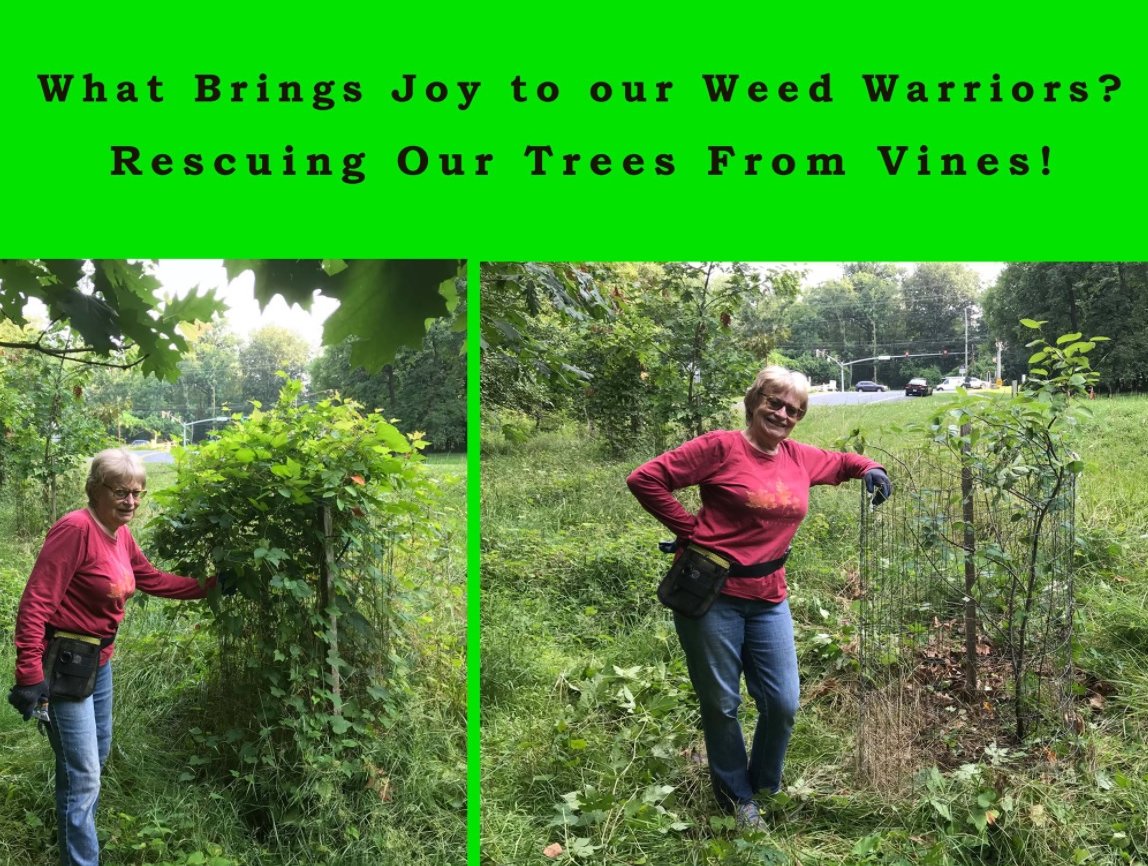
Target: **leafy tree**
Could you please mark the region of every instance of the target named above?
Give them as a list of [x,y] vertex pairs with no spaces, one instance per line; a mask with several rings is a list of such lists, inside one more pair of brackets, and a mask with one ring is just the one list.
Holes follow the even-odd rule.
[[227,329],[217,324],[198,330],[191,342],[190,352],[180,360],[180,376],[178,384],[180,410],[184,420],[191,420],[219,415],[224,407],[240,408],[249,396],[244,393],[245,370],[238,339]]
[[733,320],[733,327],[745,342],[748,350],[757,358],[764,359],[784,344],[792,342],[796,324],[799,328],[800,314],[792,312],[798,304],[799,294],[803,274],[798,271],[774,267],[765,269],[759,267],[755,268],[760,277],[755,292],[748,293],[745,305]]
[[[466,358],[464,352],[465,334],[445,319],[432,323],[419,350],[404,348],[398,351],[394,360],[374,374],[350,365],[351,341],[329,348],[311,364],[312,388],[316,392],[334,391],[371,409],[379,409],[403,430],[424,432],[429,449],[447,451],[466,450]],[[457,313],[465,323],[465,307]]]
[[117,439],[129,441],[141,438],[151,440],[178,440],[182,437],[183,429],[180,421],[170,415],[155,415],[137,416],[129,412],[125,411],[116,418]]
[[657,344],[662,332],[635,304],[623,304],[617,316],[610,321],[592,322],[583,328],[574,352],[579,367],[593,376],[584,386],[580,403],[587,419],[613,454],[621,454],[638,446],[644,433],[652,432],[656,438],[658,419],[653,416],[652,403],[655,393],[651,373],[659,361]]
[[837,383],[839,379],[839,369],[838,365],[823,357],[819,357],[814,354],[802,354],[795,357],[783,357],[778,359],[778,363],[805,374],[814,385],[829,382]]
[[[64,347],[52,346],[35,336],[1,346],[69,357],[91,363],[127,368],[139,365],[143,372],[167,380],[178,376],[178,359],[188,346],[181,325],[209,321],[225,307],[212,292],[190,294],[182,298],[158,298],[159,283],[151,272],[151,261],[99,260],[0,260],[0,316],[21,326],[27,323],[23,312],[30,299],[44,302],[53,323],[67,323],[78,338]],[[224,263],[230,279],[252,270],[256,297],[264,307],[277,295],[309,309],[316,291],[340,301],[339,309],[325,322],[324,344],[335,344],[349,337],[360,337],[351,362],[375,370],[392,358],[399,345],[419,345],[427,320],[447,315],[462,264],[459,260],[229,260]]]
[[758,361],[731,327],[735,316],[739,315],[751,298],[761,292],[762,274],[744,263],[727,264],[708,262],[696,264],[665,264],[658,285],[665,301],[650,309],[651,318],[663,329],[664,337],[661,346],[662,361],[655,373],[656,398],[663,419],[681,424],[689,437],[700,435],[718,416],[723,424],[731,398],[742,394],[755,373]]
[[527,263],[483,263],[481,274],[481,349],[480,382],[483,411],[483,424],[513,436],[527,435],[520,415],[529,417],[537,429],[547,415],[569,409],[575,396],[592,376],[578,367],[574,349],[578,327],[593,321],[606,321],[615,314],[613,299],[601,292],[597,277],[607,277],[611,265]]
[[1016,263],[1008,265],[985,297],[985,317],[992,334],[1008,344],[1003,356],[1006,376],[1018,378],[1025,370],[1027,336],[1017,322],[1024,315],[1047,321],[1050,328],[1062,332],[1095,332],[1107,334],[1112,339],[1094,365],[1102,374],[1101,383],[1112,389],[1142,389],[1148,385],[1148,322],[1141,312],[1148,308],[1148,264],[1099,262],[1083,263],[1055,263]]
[[[4,439],[4,448],[0,449],[1,475],[21,504],[20,527],[37,533],[43,522],[53,522],[62,510],[58,495],[60,478],[75,469],[88,457],[107,443],[105,430],[89,406],[84,392],[92,368],[69,360],[70,334],[57,327],[36,336],[46,352],[17,352],[0,358],[0,429]],[[19,338],[25,334],[8,325],[3,333]],[[28,496],[37,506],[27,510],[23,503]]]
[[[846,276],[855,291],[857,315],[862,323],[867,337],[866,356],[873,357],[884,354],[890,354],[889,347],[897,344],[903,333],[901,325],[901,301],[897,270],[885,264],[852,264],[846,268]],[[882,381],[880,361],[873,361],[873,380]]]
[[796,297],[797,275],[738,263],[566,265],[527,263],[516,265],[484,265],[482,384],[484,423],[489,423],[497,410],[505,406],[532,415],[538,422],[543,412],[575,411],[606,438],[608,447],[617,452],[632,446],[640,435],[655,443],[688,435],[712,425],[728,423],[728,412],[784,330],[776,313]]
[[908,333],[948,344],[950,348],[963,344],[966,309],[978,307],[980,288],[979,277],[963,264],[930,262],[918,264],[904,279],[902,285],[904,304],[905,327]]
[[239,352],[239,361],[242,372],[242,393],[245,401],[273,405],[276,401],[283,383],[282,372],[290,379],[300,379],[307,368],[311,349],[304,339],[290,330],[277,326],[266,326],[252,332],[247,343]]
[[247,270],[253,271],[255,296],[264,307],[277,295],[308,310],[316,292],[339,300],[339,308],[324,322],[323,345],[334,345],[355,337],[350,359],[352,364],[374,372],[391,360],[400,346],[417,347],[421,342],[427,321],[448,316],[457,299],[456,279],[465,278],[460,260],[335,260],[225,260],[224,264],[230,279]]
[[[156,294],[160,286],[145,262],[117,260],[0,260],[0,316],[21,326],[27,324],[23,310],[30,300],[41,300],[46,306],[53,324],[34,338],[0,344],[9,348],[29,350],[56,357],[77,359],[96,364],[105,363],[125,368],[140,365],[144,373],[163,378],[174,378],[179,355],[188,347],[179,325],[190,322],[207,322],[224,308],[212,292],[189,294],[183,298],[159,299]],[[56,323],[66,322],[78,337],[61,345],[46,339]]]
[[[900,269],[885,263],[854,263],[846,266],[842,278],[824,282],[807,292],[792,314],[801,325],[801,331],[816,340],[813,345],[803,344],[791,345],[790,354],[822,348],[843,360],[897,353],[897,349],[909,339],[903,323]],[[853,377],[882,380],[881,362],[874,361],[871,366],[852,369]]]

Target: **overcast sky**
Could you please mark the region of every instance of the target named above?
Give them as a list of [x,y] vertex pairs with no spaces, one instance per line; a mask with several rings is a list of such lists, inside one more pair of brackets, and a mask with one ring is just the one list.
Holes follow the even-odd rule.
[[[198,286],[203,289],[213,288],[229,307],[223,317],[230,329],[243,339],[253,331],[267,325],[276,325],[291,330],[306,339],[314,351],[320,350],[323,322],[339,305],[334,299],[317,296],[309,312],[296,305],[289,305],[278,295],[262,312],[253,295],[253,275],[249,271],[229,283],[220,259],[192,259],[187,260],[159,260],[156,273],[165,291],[181,296]],[[779,265],[806,270],[805,284],[811,286],[843,276],[844,262],[788,262],[784,263],[760,263],[764,266]],[[983,287],[992,286],[1005,263],[971,263],[964,263],[980,276]],[[908,267],[908,263],[899,263],[903,267]]]
[[253,294],[253,275],[247,271],[229,284],[221,260],[200,259],[196,260],[159,260],[156,274],[166,291],[172,291],[181,296],[197,286],[204,289],[215,288],[217,296],[222,297],[229,307],[223,318],[231,330],[242,338],[246,338],[251,332],[267,325],[276,325],[290,330],[305,338],[316,352],[320,348],[323,322],[338,306],[338,301],[328,298],[317,296],[308,313],[296,304],[290,306],[278,295],[262,312]]
[[[781,263],[786,266],[807,271],[804,285],[813,286],[843,276],[844,263],[836,262],[832,263],[826,262],[796,262],[794,263]],[[963,262],[966,266],[980,276],[982,288],[986,288],[992,285],[1006,263],[994,262]],[[907,268],[916,263],[896,263],[903,268]]]

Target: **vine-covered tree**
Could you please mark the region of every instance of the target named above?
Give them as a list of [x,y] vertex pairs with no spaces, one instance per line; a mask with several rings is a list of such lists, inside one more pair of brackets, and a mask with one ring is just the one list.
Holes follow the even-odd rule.
[[[215,604],[212,628],[221,643],[220,667],[204,695],[226,711],[205,714],[203,726],[219,747],[210,750],[217,773],[226,778],[242,778],[251,806],[303,813],[343,785],[356,796],[371,795],[363,781],[373,767],[372,743],[406,720],[404,701],[409,649],[398,599],[404,588],[394,572],[396,548],[434,538],[435,490],[421,459],[422,440],[403,435],[380,415],[338,400],[302,403],[300,382],[287,382],[278,401],[230,425],[218,438],[179,456],[176,484],[156,494],[164,508],[155,521],[154,548],[186,573],[222,573],[237,592],[223,604]],[[249,754],[273,755],[254,772]],[[220,601],[217,587],[209,600]]]

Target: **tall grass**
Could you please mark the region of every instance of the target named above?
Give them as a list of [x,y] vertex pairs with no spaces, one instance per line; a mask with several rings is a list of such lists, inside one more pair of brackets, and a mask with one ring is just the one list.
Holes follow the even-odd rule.
[[[652,597],[665,562],[654,546],[666,533],[635,503],[623,484],[627,473],[652,453],[608,460],[579,428],[568,428],[490,450],[483,460],[482,787],[484,864],[577,863],[982,863],[1049,864],[1138,862],[1148,855],[1148,621],[1144,559],[1148,513],[1148,449],[1136,447],[1148,413],[1148,400],[1120,398],[1094,401],[1094,417],[1081,425],[1076,441],[1088,469],[1078,488],[1078,664],[1084,722],[1079,751],[1061,755],[1044,743],[1007,747],[985,735],[967,741],[957,769],[932,769],[884,792],[862,785],[853,768],[857,710],[848,684],[852,652],[850,583],[858,567],[857,484],[815,489],[788,568],[803,684],[803,701],[780,795],[770,805],[768,832],[742,835],[713,812],[694,701],[670,619]],[[923,441],[910,427],[927,420],[953,398],[940,397],[813,410],[798,428],[797,439],[828,448],[860,427],[868,444],[895,451]],[[746,700],[746,726],[752,725],[752,703]]]

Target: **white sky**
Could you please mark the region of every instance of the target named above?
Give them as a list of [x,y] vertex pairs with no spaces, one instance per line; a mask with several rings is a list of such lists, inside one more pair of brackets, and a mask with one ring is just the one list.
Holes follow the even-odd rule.
[[275,325],[295,332],[308,341],[314,352],[320,349],[323,322],[338,306],[338,301],[320,296],[315,298],[309,313],[296,304],[289,306],[279,295],[261,312],[253,292],[253,274],[246,272],[229,283],[221,260],[159,260],[156,275],[163,287],[160,293],[173,292],[180,297],[198,286],[202,289],[217,288],[216,295],[223,298],[228,307],[223,317],[229,328],[243,340],[253,331],[268,325]]
[[[223,298],[228,307],[222,317],[230,329],[243,340],[253,331],[268,325],[275,325],[291,330],[305,339],[316,353],[320,350],[323,322],[338,306],[338,301],[320,296],[316,297],[310,311],[305,311],[297,304],[289,306],[281,297],[277,297],[261,312],[253,293],[253,277],[249,271],[229,283],[221,260],[203,259],[159,260],[156,274],[162,285],[161,293],[171,292],[180,297],[198,286],[203,289],[215,288],[217,296]],[[791,262],[787,263],[763,263],[803,269],[807,272],[805,284],[810,286],[842,276],[844,263],[814,262]],[[980,276],[983,288],[992,285],[1005,263],[964,263]]]
[[[242,340],[246,340],[251,332],[268,325],[283,327],[306,339],[314,355],[320,352],[323,322],[338,306],[338,301],[320,296],[316,297],[309,311],[305,311],[297,304],[289,305],[278,295],[261,311],[253,293],[254,276],[249,270],[229,283],[221,260],[158,260],[156,274],[162,285],[158,295],[173,294],[180,298],[194,289],[216,289],[216,296],[222,298],[228,307],[222,314],[222,321]],[[36,298],[25,306],[24,315],[31,318],[47,316],[46,307]]]
[[[807,271],[804,285],[813,286],[842,276],[844,263],[814,262],[796,262],[794,263],[781,263],[786,266]],[[986,288],[995,283],[997,277],[1004,267],[1006,263],[994,262],[963,262],[966,266],[980,276],[982,288]],[[904,268],[910,267],[910,263],[895,263]]]

